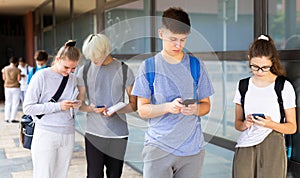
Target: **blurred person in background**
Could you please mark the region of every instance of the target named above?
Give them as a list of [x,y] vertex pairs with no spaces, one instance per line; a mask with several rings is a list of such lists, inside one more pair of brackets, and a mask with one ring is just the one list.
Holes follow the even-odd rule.
[[29,84],[32,77],[36,72],[49,66],[47,66],[48,58],[48,53],[46,51],[42,50],[38,50],[38,52],[37,50],[34,56],[34,59],[36,64],[35,64],[36,66],[32,68],[29,72],[28,77],[27,84]]
[[21,92],[20,97],[21,102],[23,103],[26,91],[28,87],[28,83],[27,83],[29,71],[33,68],[26,63],[26,59],[24,57],[20,57],[19,60],[18,67],[21,71],[21,80],[19,81],[20,83],[20,88]]
[[15,57],[11,57],[9,60],[10,64],[2,69],[2,77],[4,81],[4,85],[5,103],[5,122],[18,122],[18,120],[16,120],[17,110],[19,105],[20,99],[20,84],[19,82],[21,78],[21,70],[17,68],[18,64],[18,59]]

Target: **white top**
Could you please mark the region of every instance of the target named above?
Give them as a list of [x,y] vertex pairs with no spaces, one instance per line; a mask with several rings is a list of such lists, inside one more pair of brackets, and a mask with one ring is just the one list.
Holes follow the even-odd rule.
[[[280,112],[279,105],[277,101],[277,96],[274,88],[275,82],[266,87],[258,87],[254,85],[251,77],[250,79],[248,89],[245,96],[245,101],[244,105],[245,115],[256,113],[261,113],[267,116],[270,116],[272,120],[279,123],[280,121]],[[236,147],[248,147],[256,145],[262,142],[272,131],[271,129],[254,124],[254,125],[247,129],[243,131],[239,138],[238,138]],[[284,88],[282,92],[282,97],[283,101],[284,109],[292,108],[296,107],[295,93],[293,88],[290,82],[286,81],[284,85]],[[241,104],[240,100],[241,96],[238,89],[238,84],[237,84],[235,96],[233,102],[239,104]]]
[[77,79],[75,75],[71,72],[69,75],[68,81],[62,94],[58,101],[56,103],[48,102],[53,96],[56,92],[60,85],[63,77],[61,74],[54,72],[50,67],[44,69],[38,70],[33,76],[29,84],[28,89],[26,93],[23,105],[23,110],[24,114],[28,114],[33,116],[38,115],[45,114],[41,119],[37,119],[35,123],[35,128],[43,129],[52,132],[64,134],[74,134],[75,128],[73,116],[74,114],[72,110],[62,110],[60,104],[61,100],[75,100],[78,93],[77,83]]
[[18,67],[21,71],[21,75],[25,75],[25,77],[21,77],[21,78],[20,82],[19,80],[20,86],[21,91],[26,91],[28,87],[27,81],[28,79],[28,75],[29,71],[33,68],[32,67],[26,64],[24,67],[23,67],[19,65],[18,66]]
[[[87,82],[89,98],[88,99],[90,104],[99,105],[106,105],[107,109],[115,105],[120,102],[124,102],[123,94],[127,95],[123,88],[123,73],[122,66],[121,62],[117,60],[112,60],[114,61],[104,66],[97,66],[92,62],[86,74],[87,76]],[[129,136],[126,114],[122,113],[116,113],[109,117],[93,112],[88,112],[86,116],[87,118],[86,128],[86,132],[93,135],[104,138],[124,138]],[[128,67],[125,87],[127,88],[134,84],[134,76],[132,70]],[[78,70],[79,86],[84,86],[83,75],[83,71],[84,65]]]

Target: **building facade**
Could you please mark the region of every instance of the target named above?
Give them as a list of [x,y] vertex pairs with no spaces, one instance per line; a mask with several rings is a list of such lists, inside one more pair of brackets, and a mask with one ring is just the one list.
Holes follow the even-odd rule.
[[[0,45],[1,66],[8,62],[8,57],[12,55],[26,56],[29,63],[33,65],[33,54],[36,49],[45,49],[53,58],[61,45],[69,39],[75,39],[80,50],[84,40],[90,33],[105,33],[110,39],[112,43],[112,54],[118,58],[127,62],[136,71],[139,63],[161,49],[157,33],[160,23],[162,11],[171,6],[180,6],[191,15],[192,31],[185,49],[204,60],[216,91],[212,99],[213,109],[203,122],[204,130],[207,141],[222,148],[233,151],[235,142],[239,134],[234,128],[234,106],[232,102],[237,81],[241,78],[246,76],[244,72],[248,70],[247,51],[252,40],[262,34],[268,34],[272,36],[280,53],[281,58],[287,70],[288,76],[291,80],[299,96],[300,90],[300,52],[300,0],[211,0],[207,1],[191,0],[187,1],[177,0],[54,0],[47,0],[25,15],[17,19],[21,20],[14,28],[9,21],[18,21],[12,17],[8,20],[0,16],[0,20],[8,23],[0,24],[0,36],[7,42],[20,42],[20,44],[11,44],[14,48],[4,44]],[[294,142],[295,146],[292,159],[289,163],[291,171],[300,170],[300,143]],[[20,30],[8,31],[4,28],[8,27]],[[299,98],[297,103],[298,119],[299,117]],[[293,140],[298,140],[299,136],[299,130]],[[0,92],[4,92],[2,87]],[[22,29],[22,23],[25,24]]]

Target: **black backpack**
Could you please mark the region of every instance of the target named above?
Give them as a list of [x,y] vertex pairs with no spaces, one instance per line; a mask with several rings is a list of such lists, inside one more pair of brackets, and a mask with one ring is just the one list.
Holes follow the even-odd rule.
[[[283,105],[282,92],[284,85],[284,84],[287,79],[286,77],[282,76],[278,76],[275,81],[275,84],[274,89],[277,95],[277,100],[279,105],[281,118],[280,123],[284,123],[285,121],[285,114]],[[238,87],[241,97],[241,105],[243,109],[243,116],[245,115],[244,111],[245,95],[248,89],[249,81],[250,77],[242,79],[239,81],[239,85]],[[292,140],[291,135],[287,134],[288,135],[285,135],[286,148],[287,158],[289,159],[291,158],[292,150]]]

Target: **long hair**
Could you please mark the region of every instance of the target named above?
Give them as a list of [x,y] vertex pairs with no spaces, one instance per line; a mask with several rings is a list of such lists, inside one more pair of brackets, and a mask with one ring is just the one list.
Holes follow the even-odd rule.
[[58,57],[61,58],[67,57],[72,61],[78,61],[80,57],[80,51],[76,46],[75,48],[76,41],[72,40],[67,41],[64,45],[64,46],[61,47],[57,54]]
[[286,76],[285,71],[283,67],[280,62],[279,54],[275,46],[273,39],[268,35],[262,35],[254,41],[250,47],[248,52],[249,62],[249,66],[250,64],[250,60],[255,57],[267,57],[271,60],[272,64],[272,66],[270,70],[272,73],[278,76]]

